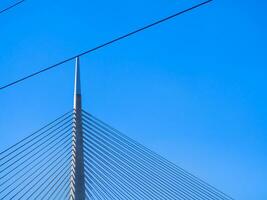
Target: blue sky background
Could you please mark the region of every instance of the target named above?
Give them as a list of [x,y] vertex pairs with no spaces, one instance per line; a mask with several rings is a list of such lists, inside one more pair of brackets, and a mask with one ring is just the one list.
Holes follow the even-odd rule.
[[[235,0],[218,1],[128,39],[90,55],[81,58],[83,105],[85,109],[173,162],[237,199],[250,200],[267,200],[267,122],[266,92],[267,80],[267,23],[266,16],[267,2],[262,0],[248,1]],[[0,16],[0,86],[101,43],[165,16],[190,6],[201,1],[169,0],[165,1],[139,0],[90,1],[82,0],[71,1],[55,0],[38,1],[28,0],[23,4]],[[73,100],[74,62],[69,62],[56,69],[0,92],[0,150],[4,149],[71,109]],[[13,1],[1,0],[0,10]]]

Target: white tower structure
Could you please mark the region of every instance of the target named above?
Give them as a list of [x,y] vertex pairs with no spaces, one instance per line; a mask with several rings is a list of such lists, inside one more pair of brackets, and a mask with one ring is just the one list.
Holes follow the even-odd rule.
[[72,144],[72,158],[70,188],[70,199],[73,200],[85,200],[85,188],[84,165],[84,158],[83,139],[82,116],[82,98],[81,94],[80,75],[80,68],[79,57],[77,57],[76,60],[75,71],[74,94],[74,113],[73,117],[74,123],[73,122]]

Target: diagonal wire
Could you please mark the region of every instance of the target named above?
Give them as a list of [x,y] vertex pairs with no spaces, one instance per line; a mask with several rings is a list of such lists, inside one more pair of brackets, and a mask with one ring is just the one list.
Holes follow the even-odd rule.
[[[125,158],[125,155],[122,155],[117,152],[116,152],[108,145],[107,144],[105,145],[98,142],[93,139],[93,137],[90,137],[89,141],[95,142],[101,149],[101,151],[104,151],[108,156],[113,158],[115,162],[119,163],[119,164],[125,168],[130,175],[130,177],[136,179],[139,183],[141,185],[144,187],[145,187],[149,188],[149,192],[150,191],[155,195],[157,194],[159,197],[159,199],[172,199],[175,197],[170,197],[168,193],[166,191],[163,195],[162,193],[162,189],[159,185],[152,182],[147,176],[147,174],[142,173],[145,171],[141,171],[139,167],[138,169],[136,163],[128,162],[130,161]],[[183,197],[187,197],[182,194],[179,194],[179,196]]]
[[[177,188],[173,187],[171,184],[167,186],[166,183],[164,186],[162,178],[163,179],[166,177],[160,177],[157,173],[157,171],[153,171],[138,160],[134,159],[133,155],[125,154],[126,152],[129,153],[127,150],[127,147],[125,148],[121,146],[119,147],[114,146],[115,144],[108,143],[110,144],[109,147],[111,148],[119,154],[127,159],[132,161],[132,163],[134,163],[136,169],[144,174],[147,178],[148,181],[153,183],[153,181],[157,183],[160,189],[164,189],[169,197],[169,198],[174,199],[177,194]],[[103,144],[106,142],[110,142],[108,138],[99,139],[100,134],[99,132],[95,132],[97,133],[90,132],[91,135],[98,138],[101,142]],[[191,196],[191,199],[195,199],[193,195],[183,192],[185,191],[179,190],[178,189],[178,194],[183,196],[185,197],[183,194],[184,194]],[[108,145],[107,143],[106,147]],[[202,195],[200,194],[199,194],[200,196]],[[182,194],[179,193],[184,193]]]
[[[180,170],[178,173],[183,173],[183,175],[197,183],[200,184],[201,187],[205,187],[201,190],[205,189],[214,194],[218,196],[223,199],[234,199],[232,198],[213,187],[206,183],[202,181],[198,178],[190,174],[184,170],[177,166],[168,161],[155,153],[139,144],[135,141],[131,139],[115,129],[111,127],[105,123],[96,118],[90,114],[84,111],[83,110],[83,114],[85,114],[89,117],[94,119],[93,120],[98,122],[99,125],[103,127],[104,126],[108,128],[110,133],[113,133],[112,137],[113,136],[115,136],[120,137],[128,142],[130,141],[134,144],[130,144],[136,146],[143,151],[142,154],[142,155],[146,155],[147,154],[146,151],[153,155],[154,160],[157,160],[161,162],[159,159],[160,159],[166,162],[165,164],[166,166],[164,166],[170,168],[170,163],[171,163],[172,169],[173,171],[173,167],[176,171],[173,172],[177,173],[177,169]],[[142,150],[146,149],[145,150],[145,151]]]
[[[7,197],[10,194],[17,188],[18,188],[24,184],[25,184],[27,180],[31,180],[35,180],[40,175],[45,172],[45,171],[51,167],[51,165],[47,165],[50,163],[47,163],[43,165],[37,169],[28,176],[27,177],[23,182],[21,182],[17,185],[15,186],[17,187],[7,193],[3,198],[3,199]],[[67,154],[65,153],[69,152],[65,150],[62,154],[57,155],[57,158],[54,160],[58,161],[60,158],[60,161],[64,160],[61,158],[65,158]],[[29,181],[28,182],[28,184],[27,184],[11,198],[11,199],[18,195],[18,193],[22,192],[28,185],[29,184]],[[36,173],[40,170],[42,171],[40,172],[36,175]],[[31,179],[29,179],[33,176],[35,177]],[[55,164],[53,161],[52,166]],[[58,163],[57,161],[56,163]]]
[[[148,187],[145,185],[142,184],[135,179],[130,178],[132,177],[136,177],[133,173],[132,171],[131,171],[117,159],[114,158],[110,153],[106,151],[102,148],[99,151],[99,145],[96,143],[92,141],[90,141],[85,138],[85,144],[91,144],[90,148],[89,150],[87,146],[85,146],[85,150],[89,151],[93,150],[98,154],[95,154],[96,156],[101,155],[103,159],[102,160],[104,159],[111,164],[115,166],[121,170],[118,171],[123,172],[124,176],[127,177],[128,180],[131,180],[131,184],[133,184],[141,190],[145,190],[144,189],[150,193],[152,192],[148,185]],[[145,197],[148,199],[153,199],[148,196]],[[114,160],[114,161],[110,159],[113,158]],[[105,154],[102,153],[105,152]],[[139,180],[140,182],[140,179]]]
[[[105,195],[106,198],[106,192],[105,187],[101,187],[103,186],[103,183],[101,179],[100,183],[98,182],[96,177],[95,176],[96,176],[94,173],[94,175],[92,178],[97,181],[96,182],[97,187],[102,188],[99,190],[103,190],[103,191]],[[85,178],[86,184],[87,182],[88,184],[90,188],[89,182],[88,183],[87,181],[87,176],[86,175],[86,173],[85,176],[86,180]],[[73,149],[74,155],[73,154],[74,158],[76,154],[75,153],[75,148]],[[75,147],[76,145],[74,142],[73,146]],[[72,165],[75,165],[75,163],[72,163]],[[89,171],[85,171],[85,173],[88,172]],[[87,188],[87,192],[90,192],[88,190]],[[75,140],[75,135],[73,135],[74,137]],[[98,188],[97,191],[99,192]],[[84,165],[85,167],[87,166],[85,165]],[[86,168],[83,169],[86,170]],[[91,172],[90,170],[89,172]],[[89,179],[88,180],[89,181]]]
[[[93,131],[91,132],[90,130],[89,132],[92,136],[92,133],[95,138],[96,137],[103,143],[109,142],[110,146],[111,148],[122,155],[126,156],[126,158],[133,161],[139,170],[140,167],[140,169],[144,168],[143,170],[145,174],[149,176],[149,180],[151,178],[155,181],[159,181],[159,185],[162,187],[165,185],[162,185],[162,180],[158,178],[165,178],[163,177],[159,177],[156,171],[155,172],[151,171],[148,167],[143,164],[141,160],[141,163],[139,158],[138,158],[139,160],[136,160],[137,157],[128,151],[128,147],[125,147],[121,145],[117,147],[118,143],[116,144],[107,137],[101,135],[101,132],[97,131],[96,130],[89,127],[85,124],[86,127],[90,129]],[[170,185],[168,189],[167,187],[166,189],[170,194],[172,194],[175,188]],[[91,127],[93,126],[91,123]],[[111,143],[110,142],[113,142],[113,144]],[[84,129],[87,130],[86,128]],[[129,154],[124,154],[127,153]],[[151,167],[150,165],[149,167]]]
[[[101,193],[99,189],[99,183],[97,182],[92,182],[92,185],[91,190],[95,195],[97,198],[97,199],[102,200],[103,200],[102,196],[99,196]],[[86,185],[90,186],[89,181],[90,181],[88,177],[86,175],[85,178]],[[87,193],[91,193],[88,191],[88,189],[86,186]],[[95,191],[93,187],[93,186],[95,186]]]
[[[2,172],[8,169],[19,161],[26,157],[26,156],[29,157],[30,155],[31,154],[27,154],[25,155],[24,156],[19,158],[12,163],[8,165],[8,166],[1,170],[1,172]],[[48,144],[50,144],[54,142],[65,134],[73,128],[71,127],[66,131],[64,132],[56,138],[52,140],[53,141]],[[40,149],[32,155],[31,156],[31,158],[37,155],[47,147],[43,147]],[[7,176],[11,171],[10,171],[4,175],[3,174],[0,178],[1,179]],[[43,144],[45,143],[55,136],[55,135],[51,137],[43,143]],[[20,164],[23,164],[29,160],[25,160]],[[37,147],[35,148],[34,149],[30,151],[30,153],[37,149]],[[16,166],[12,171],[17,168]],[[60,133],[62,131],[61,129]]]
[[[66,178],[65,182],[63,182],[59,184],[63,186],[60,188],[59,187],[59,191],[53,199],[57,200],[58,199],[60,198],[57,196],[61,194],[61,197],[63,193],[64,195],[65,191],[67,191],[69,189],[70,185],[69,181],[70,179],[71,171],[70,171],[67,177],[68,177],[70,178]],[[49,199],[53,196],[51,195]],[[59,192],[62,191],[62,194]]]
[[[94,197],[95,196],[98,200],[102,200],[104,199],[100,196],[101,192],[100,193],[98,186],[99,188],[99,184],[98,182],[96,183],[91,180],[92,178],[92,174],[90,173],[87,174],[88,171],[85,169],[86,170],[85,173],[85,183],[87,187],[88,185],[88,188],[86,187],[85,186],[86,192],[90,197],[90,200],[95,198]],[[89,158],[90,161],[89,154],[87,158],[86,153],[84,150],[84,159]],[[89,197],[87,197],[88,200],[89,198]],[[92,195],[94,194],[94,196]]]
[[[68,177],[68,173],[70,169],[71,168],[66,167],[65,172],[64,170],[62,174],[62,171],[58,171],[60,172],[54,177],[50,181],[47,185],[47,187],[42,190],[41,191],[37,196],[35,196],[36,199],[40,199],[43,200],[45,196],[41,197],[43,198],[39,198],[41,194],[45,192],[45,191],[48,187],[48,186],[52,185],[51,186],[48,190],[49,192],[54,188],[55,188],[52,192],[48,198],[49,199],[51,199],[51,197],[57,190],[61,183],[62,185],[62,183],[65,179],[63,178]],[[45,184],[47,180],[48,182],[50,177],[44,182]],[[59,186],[56,187],[57,183],[58,184],[58,182],[59,184]],[[62,181],[59,183],[60,180]],[[68,166],[68,165],[69,164],[65,165]],[[45,193],[48,194],[50,193]]]
[[[52,161],[56,156],[60,155],[62,154],[58,154],[67,147],[70,143],[67,143],[65,146],[58,151],[57,150],[62,146],[59,146],[55,149],[48,149],[50,150],[54,150],[49,155],[44,158],[43,159],[42,156],[45,154],[42,154],[39,158],[41,157],[42,159],[42,160],[33,166],[29,167],[34,163],[32,162],[26,166],[24,166],[24,169],[28,169],[27,171],[23,173],[20,177],[16,178],[15,178],[21,171],[16,172],[15,174],[8,178],[10,179],[8,180],[14,180],[15,179],[17,183],[20,179],[21,179],[26,175],[33,171],[38,165],[39,167],[34,171],[38,171],[44,167]],[[12,183],[7,186],[2,190],[1,189],[0,194],[2,193],[14,184],[14,182],[12,181]],[[21,180],[21,184],[25,182],[25,178],[22,182]],[[48,162],[46,162],[47,158],[50,161]],[[69,140],[65,140],[63,144]],[[66,153],[66,150],[65,150],[63,154]],[[35,173],[31,173],[30,175],[34,174]],[[29,177],[30,176],[26,177],[29,178]],[[2,183],[1,186],[2,188]],[[61,140],[60,142],[62,142]]]
[[[72,120],[72,118],[68,118],[70,119],[58,127],[54,130],[50,132],[46,135],[36,141],[32,144],[31,145],[31,146],[25,149],[24,149],[18,153],[16,154],[15,155],[4,162],[0,164],[0,168],[1,167],[9,162],[15,158],[16,158],[21,154],[28,150],[38,143],[44,139],[46,139],[45,142],[44,142],[40,145],[33,149],[29,152],[27,154],[31,153],[32,152],[42,145],[43,144],[45,143],[55,136],[63,130],[67,128],[71,125],[73,124],[69,122],[73,121]],[[54,133],[56,134],[52,135],[49,139],[46,138],[50,135],[52,134]],[[55,131],[57,131],[61,128],[63,127],[64,125],[64,129],[63,129],[58,132]],[[16,163],[18,161],[17,159]],[[68,126],[65,126],[66,125]]]
[[[95,174],[96,173],[91,173],[94,175],[90,177],[94,180],[96,181],[94,181],[98,187],[99,191],[99,193],[101,193],[103,198],[105,199],[103,200],[107,200],[109,197],[109,196],[107,192],[107,189],[103,186],[103,182],[98,179],[96,179]],[[90,169],[85,168],[85,170],[88,174],[88,170]],[[92,172],[92,170],[89,171]]]
[[[46,181],[50,179],[53,175],[55,175],[56,172],[63,167],[65,163],[64,162],[46,179]],[[32,186],[25,192],[21,195],[19,199],[20,199],[26,195],[30,190],[34,188],[35,185]],[[23,188],[14,195],[13,194],[12,199],[15,197],[21,192],[25,189],[25,187]],[[40,178],[39,178],[37,182],[41,181],[47,174],[44,175]],[[38,175],[43,174],[42,173],[38,174],[37,176],[35,176],[33,180],[35,180],[40,176]],[[36,189],[35,190],[34,192],[36,192],[44,185],[42,185]],[[56,165],[53,166],[57,166],[60,162],[57,162]],[[69,159],[72,157],[70,156],[66,157]],[[62,162],[63,160],[64,159],[59,160]],[[42,170],[42,172],[46,171],[44,170]]]
[[[108,166],[107,162],[104,161],[106,160],[101,160],[103,159],[99,158],[98,159],[99,155],[96,155],[94,154],[96,153],[91,153],[91,155],[94,155],[96,156],[95,157],[94,161],[96,161],[96,159],[102,162],[103,163],[105,163],[105,166]],[[90,151],[89,149],[85,149],[88,151],[85,151],[85,158],[89,158],[87,157],[90,156],[90,153],[88,153],[92,151],[93,152],[96,150],[90,148]],[[125,182],[124,183],[128,186],[130,187],[128,188],[134,189],[129,185],[127,184],[129,183]],[[114,167],[110,166],[110,169],[111,167],[114,171],[117,169],[114,170]],[[110,162],[109,164],[111,164]]]
[[[123,160],[123,162],[128,164],[129,166],[131,165],[135,165],[132,168],[136,170],[136,171],[138,174],[140,169],[140,174],[142,171],[142,177],[145,177],[151,184],[152,185],[150,178],[155,178],[150,175],[144,170],[141,171],[140,164],[139,166],[138,162],[131,162],[128,160],[132,159],[127,155],[122,152],[123,151],[118,151],[118,149],[115,149],[113,145],[108,144],[104,141],[100,139],[96,134],[92,135],[92,132],[90,132],[90,135],[98,138],[97,140],[101,141],[98,143],[107,149],[114,155],[115,155],[116,153],[117,157],[121,157],[119,159]],[[146,177],[149,176],[149,178]],[[174,198],[173,195],[172,198]],[[168,190],[167,187],[166,189]],[[168,193],[167,194],[169,197]]]
[[[143,153],[144,156],[146,153]],[[194,179],[194,181],[195,181],[195,180]],[[225,197],[224,198],[225,200]]]
[[[62,187],[60,189],[59,187],[59,192],[55,194],[57,195],[52,199],[56,200],[60,198],[58,197],[60,194],[61,198],[65,192],[68,191],[68,190],[70,186],[69,180],[71,179],[66,179],[64,183],[62,183]],[[70,171],[69,173],[69,178],[70,176]]]
[[[155,180],[160,180],[158,185],[165,186],[160,183],[164,180],[168,182],[171,180],[169,179],[167,179],[166,176],[159,177],[158,174],[159,174],[159,170],[149,163],[147,163],[147,160],[145,159],[139,160],[141,159],[139,155],[137,155],[135,151],[134,153],[128,150],[133,150],[128,146],[124,147],[124,146],[121,142],[117,140],[115,145],[114,141],[114,138],[111,139],[102,133],[101,134],[101,130],[96,127],[91,123],[89,128],[85,122],[85,131],[87,127],[93,131],[88,131],[96,137],[101,137],[102,142],[113,142],[114,144],[111,144],[114,150],[114,146],[116,150],[122,154],[126,155],[128,158],[133,159],[134,159],[133,162],[135,162],[139,168],[141,167],[146,168],[144,171],[144,173],[148,174],[148,176]],[[195,195],[195,193],[203,197],[203,195],[197,191],[193,189],[186,187],[186,189],[189,189],[192,194]],[[174,186],[170,185],[165,189],[171,193],[176,189]],[[143,164],[143,163],[150,164],[149,167]],[[179,184],[184,185],[183,183],[179,181]],[[195,199],[193,198],[195,197],[191,196],[192,199]],[[82,121],[86,122],[86,119]],[[119,147],[116,147],[116,145],[119,145]],[[206,200],[209,197],[205,197]],[[151,176],[152,175],[156,176],[155,177]],[[128,155],[126,154],[124,153],[128,153]],[[150,168],[152,169],[150,170],[149,168]],[[185,193],[182,191],[181,191],[181,192]],[[130,158],[129,156],[130,154]],[[152,170],[153,168],[153,172]]]
[[[0,179],[2,179],[13,172],[13,171],[18,168],[16,166],[15,168],[11,170],[4,175],[1,176],[3,177],[0,177]],[[41,157],[36,158],[33,162],[32,160],[32,162],[25,165],[23,169],[27,168],[33,163]],[[63,135],[59,135],[61,136],[57,138],[50,143],[47,147],[48,147]],[[20,162],[20,166],[22,166],[24,164],[28,162],[28,160],[24,160],[21,164]],[[31,156],[34,157],[35,155],[39,155],[37,154],[41,152],[41,151],[37,151],[39,152],[33,153],[35,154]],[[58,145],[61,141],[61,140],[60,141],[56,142],[57,143],[53,145],[55,146]],[[16,172],[15,176],[18,173],[22,171],[21,169],[20,171]],[[67,136],[63,138],[64,140]],[[13,178],[12,176],[9,178]],[[64,132],[66,133],[69,131]],[[54,149],[56,150],[59,148]],[[50,147],[53,148],[53,147],[54,146]],[[43,147],[42,151],[43,149],[44,149]],[[1,183],[0,185],[2,185]]]
[[[130,184],[124,181],[126,180],[121,179],[121,180],[115,175],[116,171],[117,170],[111,167],[112,166],[108,167],[108,165],[103,162],[101,162],[101,160],[95,156],[94,155],[94,159],[89,159],[89,160],[97,165],[97,166],[102,172],[111,176],[111,180],[118,182],[122,189],[126,191],[133,199],[137,199],[141,198],[136,195],[137,194],[132,193],[134,189],[134,188],[129,185]],[[85,152],[85,158],[88,158],[91,154],[87,152]],[[119,190],[121,190],[120,187]],[[92,155],[94,154],[93,152]]]
[[[119,198],[120,199],[118,192],[119,192],[119,188],[115,185],[113,185],[115,184],[111,181],[112,180],[105,175],[107,174],[103,175],[104,174],[102,169],[100,168],[95,167],[94,165],[86,160],[85,161],[85,166],[88,166],[90,172],[91,169],[93,173],[100,174],[102,174],[98,176],[101,177],[103,180],[104,178],[104,183],[107,183],[106,186],[109,190],[112,190],[112,195],[114,195],[114,196]],[[113,190],[111,186],[115,186]],[[114,190],[115,188],[115,192]]]
[[[121,180],[114,174],[115,170],[110,168],[106,165],[103,163],[101,163],[101,160],[100,160],[96,157],[95,156],[93,160],[93,157],[90,161],[96,164],[98,169],[102,171],[104,174],[112,176],[111,177],[111,179],[114,185],[114,181],[117,181],[119,183],[123,190],[127,191],[128,194],[135,199],[138,199],[138,196],[135,195],[134,198],[132,192],[130,189],[134,189],[128,185],[129,188],[125,187],[125,185],[123,185],[128,183],[124,181],[123,184],[121,181],[123,180]],[[85,158],[89,157],[90,156],[89,152],[88,155],[86,154],[87,152],[85,152]],[[115,186],[118,190],[122,190],[121,189]],[[108,173],[107,171],[108,169]]]
[[19,83],[34,76],[38,75],[44,72],[59,66],[63,64],[76,58],[76,57],[80,57],[93,52],[100,49],[110,45],[121,40],[150,28],[160,24],[171,19],[200,7],[211,2],[213,0],[207,0],[207,1],[200,3],[189,8],[178,12],[174,14],[159,20],[140,28],[121,36],[110,41],[102,44],[93,48],[83,52],[75,55],[71,57],[59,62],[41,70],[24,77],[15,81],[0,87],[0,90],[2,90],[11,86]]
[[1,10],[0,9],[0,14],[1,14],[8,11],[9,10],[17,6],[25,1],[26,0],[21,0],[17,2]]
[[[30,135],[26,137],[20,141],[13,145],[1,152],[0,151],[0,155],[1,155],[9,151],[15,147],[23,142],[24,142],[28,139],[37,134],[54,123],[63,118],[72,112],[74,111],[72,110],[64,114],[59,117],[46,125],[40,129]],[[14,149],[16,150],[13,150],[10,154],[16,151],[18,149]],[[5,157],[6,156],[2,157],[1,156],[0,160],[4,159]],[[40,135],[36,136],[37,137]]]

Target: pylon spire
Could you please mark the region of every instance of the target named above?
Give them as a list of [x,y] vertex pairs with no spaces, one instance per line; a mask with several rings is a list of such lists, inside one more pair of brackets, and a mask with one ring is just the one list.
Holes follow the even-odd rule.
[[75,69],[75,75],[74,90],[74,109],[76,109],[78,105],[76,104],[78,103],[77,100],[77,96],[81,96],[81,91],[80,76],[80,64],[79,57],[76,58]]
[[82,98],[81,94],[80,75],[80,68],[79,57],[76,58],[75,71],[74,94],[74,112],[72,142],[72,154],[71,177],[71,183],[70,199],[73,200],[84,200],[85,198],[85,188],[84,167],[84,163],[83,140],[82,117]]

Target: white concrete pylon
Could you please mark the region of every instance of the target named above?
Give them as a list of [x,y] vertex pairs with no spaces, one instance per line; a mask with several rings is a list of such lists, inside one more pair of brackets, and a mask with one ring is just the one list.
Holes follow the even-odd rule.
[[84,167],[84,163],[83,140],[82,117],[82,98],[81,94],[80,75],[80,68],[79,57],[77,57],[76,60],[75,71],[74,94],[74,104],[73,106],[74,110],[72,140],[72,163],[71,167],[70,194],[70,199],[73,200],[85,200],[85,186]]
[[74,90],[74,109],[75,109],[77,105],[76,104],[77,95],[81,95],[81,91],[80,76],[80,64],[79,57],[76,58],[75,69],[75,75]]

